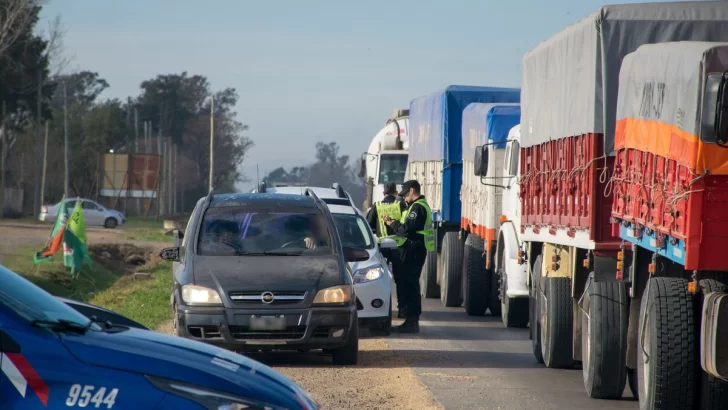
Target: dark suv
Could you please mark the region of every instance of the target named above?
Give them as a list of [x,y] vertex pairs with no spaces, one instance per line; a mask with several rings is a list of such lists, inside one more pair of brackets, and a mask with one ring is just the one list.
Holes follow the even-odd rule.
[[199,201],[190,217],[185,233],[175,232],[175,247],[162,250],[161,258],[173,261],[174,288],[171,300],[173,308],[175,331],[177,335],[240,351],[301,350],[323,349],[332,353],[334,364],[356,364],[358,359],[358,323],[352,275],[347,262],[368,259],[368,253],[364,250],[343,247],[326,204],[310,190],[306,196],[299,196],[256,193],[209,195]]

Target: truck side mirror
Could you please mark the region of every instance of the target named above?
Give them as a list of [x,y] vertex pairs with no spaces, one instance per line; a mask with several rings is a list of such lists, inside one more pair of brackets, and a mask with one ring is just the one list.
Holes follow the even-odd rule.
[[712,73],[706,78],[702,101],[701,112],[701,118],[700,137],[702,142],[707,143],[716,144],[728,149],[728,117],[726,111],[728,108],[728,71],[721,73]]
[[474,175],[484,177],[482,176],[487,176],[489,159],[489,153],[487,145],[476,146],[473,162],[474,164]]
[[360,160],[360,164],[359,175],[358,173],[359,178],[364,178],[366,175],[366,161],[364,157],[363,156]]

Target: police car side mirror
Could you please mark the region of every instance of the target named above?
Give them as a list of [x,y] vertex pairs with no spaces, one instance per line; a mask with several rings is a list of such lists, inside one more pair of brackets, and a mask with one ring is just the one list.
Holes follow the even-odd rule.
[[166,248],[162,249],[159,255],[162,260],[174,262],[180,262],[180,248],[178,247],[169,247],[171,248]]
[[379,244],[380,249],[396,249],[397,247],[397,243],[394,239],[390,238],[382,238],[379,243]]
[[476,146],[473,162],[474,166],[474,176],[487,176],[489,157],[489,153],[487,145]]
[[370,257],[368,252],[364,249],[356,248],[344,247],[344,255],[346,262],[358,262],[367,261]]

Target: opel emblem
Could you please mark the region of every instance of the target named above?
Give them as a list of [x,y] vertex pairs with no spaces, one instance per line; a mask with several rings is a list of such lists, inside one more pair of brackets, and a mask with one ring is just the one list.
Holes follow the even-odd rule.
[[261,293],[261,301],[266,304],[269,304],[273,302],[274,300],[274,295],[272,292],[268,291]]

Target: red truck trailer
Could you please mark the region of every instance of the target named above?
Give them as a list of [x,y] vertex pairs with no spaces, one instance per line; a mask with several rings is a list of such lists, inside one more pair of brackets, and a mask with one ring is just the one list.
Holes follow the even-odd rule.
[[526,54],[523,59],[520,137],[508,138],[514,147],[520,146],[520,167],[503,196],[504,200],[517,191],[520,203],[512,212],[505,206],[497,249],[520,249],[505,254],[527,266],[530,292],[530,326],[534,355],[549,368],[568,368],[581,361],[585,387],[590,398],[621,398],[628,378],[633,392],[637,396],[637,343],[639,304],[630,302],[627,275],[617,276],[623,269],[625,244],[611,225],[615,162],[614,149],[619,71],[624,57],[644,44],[687,40],[728,41],[728,2],[680,2],[605,6],[580,22],[565,29]]
[[721,252],[728,247],[728,145],[728,115],[725,111],[728,100],[728,43],[690,42],[645,45],[624,58],[620,75],[615,138],[616,164],[612,180],[614,188],[613,205],[614,231],[629,247],[621,256],[616,278],[628,284],[633,303],[640,308],[639,315],[630,326],[639,328],[636,342],[639,396],[642,409],[725,409],[728,405],[728,348],[728,259]]

